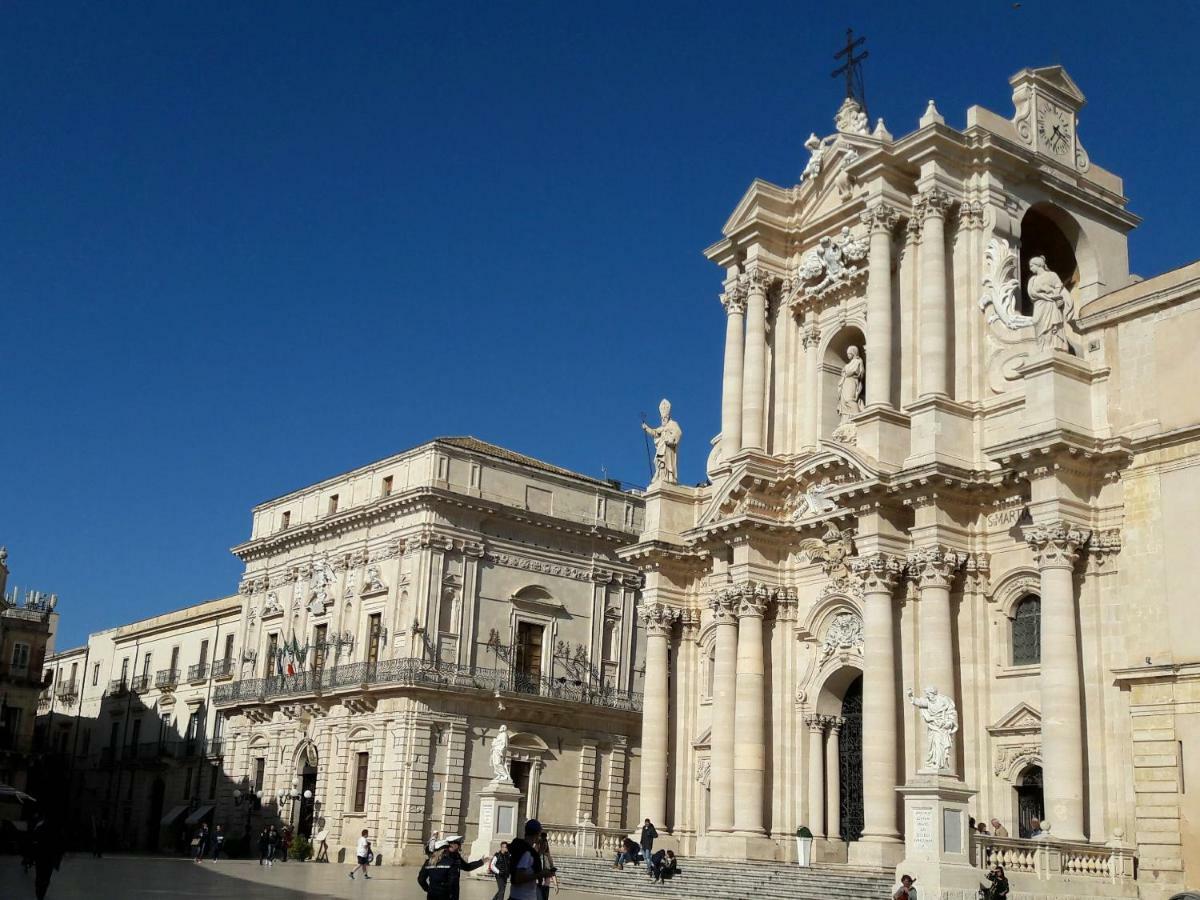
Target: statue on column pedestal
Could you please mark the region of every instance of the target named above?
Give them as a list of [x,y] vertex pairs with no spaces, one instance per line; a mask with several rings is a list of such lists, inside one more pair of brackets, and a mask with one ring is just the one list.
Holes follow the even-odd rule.
[[927,726],[927,749],[924,768],[920,771],[934,773],[951,768],[950,761],[954,736],[959,727],[957,710],[953,701],[950,697],[940,694],[936,687],[927,687],[923,697],[916,697],[911,688],[906,691],[906,696],[910,703],[921,710],[921,715]]
[[501,725],[499,730],[492,742],[489,762],[493,770],[493,781],[512,783],[512,778],[508,768],[507,754],[509,739],[506,725]]
[[654,460],[654,472],[650,487],[660,483],[676,484],[678,479],[677,468],[678,448],[682,435],[681,427],[671,417],[671,404],[665,397],[659,404],[661,423],[659,427],[653,427],[642,421],[642,428],[653,439],[655,447]]

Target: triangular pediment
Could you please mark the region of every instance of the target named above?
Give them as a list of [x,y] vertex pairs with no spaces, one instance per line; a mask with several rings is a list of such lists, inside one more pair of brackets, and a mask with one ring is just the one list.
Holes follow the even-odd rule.
[[728,237],[754,223],[764,223],[779,229],[785,228],[793,210],[794,198],[792,191],[761,179],[755,179],[723,227],[721,232]]
[[1042,87],[1062,95],[1063,99],[1069,100],[1076,109],[1081,108],[1086,102],[1086,96],[1061,65],[1023,69],[1010,78],[1010,84],[1015,88],[1024,83],[1035,82]]
[[996,736],[1004,735],[1033,734],[1039,733],[1041,729],[1041,713],[1025,701],[1021,701],[993,725],[988,727],[989,733]]

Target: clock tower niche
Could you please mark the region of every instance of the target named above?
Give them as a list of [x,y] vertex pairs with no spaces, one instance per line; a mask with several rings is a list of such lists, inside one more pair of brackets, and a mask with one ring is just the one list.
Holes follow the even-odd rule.
[[1062,165],[1085,173],[1090,165],[1088,156],[1079,140],[1077,132],[1079,111],[1086,102],[1085,96],[1061,66],[1052,66],[1034,69],[1024,69],[1010,80],[1016,112],[1013,121],[1020,139],[1039,154]]

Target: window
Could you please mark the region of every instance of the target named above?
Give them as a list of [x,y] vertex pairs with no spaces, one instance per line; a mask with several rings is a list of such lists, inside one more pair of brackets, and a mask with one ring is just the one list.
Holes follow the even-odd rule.
[[313,667],[316,672],[322,669],[325,661],[327,646],[327,636],[328,628],[326,624],[315,626],[313,636],[314,653],[313,660]]
[[516,669],[518,674],[535,679],[540,678],[542,666],[542,650],[544,627],[536,623],[524,622],[518,622],[516,660]]
[[373,665],[378,662],[380,650],[381,634],[381,613],[376,613],[369,616],[368,621],[368,630],[367,663]]
[[219,765],[214,764],[210,768],[210,776],[208,796],[210,800],[215,799],[216,795],[218,776],[220,769]]
[[280,525],[280,530],[284,530],[290,527],[291,513],[290,511],[285,511],[281,514]]
[[706,697],[712,698],[714,689],[715,680],[716,647],[714,641],[713,645],[710,649],[707,661],[706,684]]
[[327,514],[332,515],[336,513],[338,509],[339,496],[335,494],[329,497],[328,504]]
[[72,663],[71,669],[70,682],[69,682],[71,686],[75,686],[77,677],[78,663]]
[[122,661],[120,680],[123,685],[127,683],[128,679],[128,673],[130,661],[130,657],[125,657]]
[[142,724],[141,716],[133,720],[133,725],[130,738],[130,745],[136,747],[140,742],[140,735]]
[[148,681],[150,676],[152,656],[150,653],[146,653],[143,659],[143,668],[142,675],[144,679]]
[[232,661],[234,648],[234,634],[230,634],[226,636],[223,658],[227,662]]
[[93,666],[91,682],[92,686],[97,686],[100,672],[100,664],[96,662]]
[[208,658],[209,640],[204,640],[201,644],[199,662],[202,669],[206,665]]
[[265,763],[266,761],[264,757],[259,757],[255,759],[255,772],[253,780],[253,789],[256,794],[262,791],[265,779]]
[[1040,598],[1036,596],[1027,596],[1017,604],[1012,623],[1012,665],[1031,665],[1040,663]]
[[353,808],[353,812],[364,812],[366,803],[367,781],[369,766],[369,752],[357,752],[356,757],[356,763]]
[[383,478],[382,485],[382,495],[386,497],[391,495],[393,491],[394,478],[391,474]]
[[173,673],[178,673],[178,667],[180,648],[176,646],[172,648],[171,655],[170,671]]
[[276,673],[276,662],[279,650],[279,633],[273,633],[268,636],[268,642],[266,658],[266,663],[264,675],[270,676]]
[[48,683],[53,684],[56,680],[57,673],[56,670],[50,669],[45,669],[43,675],[42,683]]
[[30,644],[21,642],[14,642],[11,660],[13,672],[20,673],[28,669],[30,657]]

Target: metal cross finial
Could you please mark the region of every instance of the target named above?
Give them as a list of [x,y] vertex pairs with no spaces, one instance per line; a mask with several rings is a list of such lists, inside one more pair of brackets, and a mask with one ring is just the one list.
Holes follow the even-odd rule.
[[856,56],[854,50],[865,43],[865,37],[854,38],[852,27],[848,28],[846,34],[846,46],[834,55],[835,60],[845,59],[841,66],[833,71],[831,77],[837,78],[844,76],[846,83],[846,97],[856,100],[865,112],[867,108],[861,63],[868,57],[869,52],[864,49],[860,55]]

